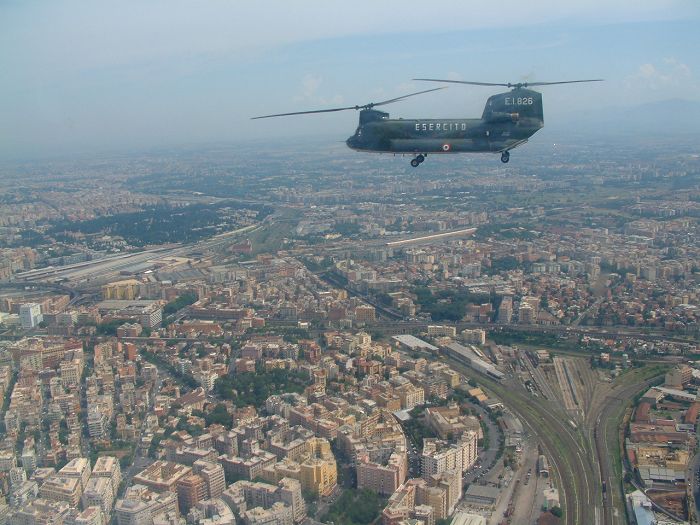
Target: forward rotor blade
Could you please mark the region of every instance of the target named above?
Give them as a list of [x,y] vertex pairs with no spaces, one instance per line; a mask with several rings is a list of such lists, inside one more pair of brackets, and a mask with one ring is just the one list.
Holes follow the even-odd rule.
[[265,116],[252,117],[251,120],[267,118],[276,117],[307,114],[322,113],[335,112],[349,110],[355,110],[360,109],[360,106],[349,106],[351,107],[334,108],[330,109],[316,110],[305,111],[293,112],[278,114],[264,115]]
[[310,114],[336,112],[348,110],[352,110],[369,109],[376,106],[386,105],[392,103],[397,102],[410,97],[439,90],[446,89],[446,87],[440,87],[421,91],[405,95],[391,99],[375,103],[370,103],[363,105],[358,105],[345,107],[316,110],[292,112],[287,113],[266,115],[250,118],[253,120],[258,119],[287,116]]

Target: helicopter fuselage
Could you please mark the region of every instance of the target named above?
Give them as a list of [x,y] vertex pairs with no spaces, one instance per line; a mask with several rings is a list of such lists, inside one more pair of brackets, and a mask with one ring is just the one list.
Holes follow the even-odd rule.
[[524,142],[542,127],[542,125],[520,126],[515,123],[500,123],[486,122],[481,119],[442,119],[438,120],[410,119],[387,119],[358,126],[355,134],[347,139],[346,144],[351,148],[358,151],[394,153],[454,153],[477,152],[500,152],[509,150]]
[[484,152],[503,153],[525,142],[544,125],[542,114],[541,96],[538,92],[521,89],[493,96],[488,100],[482,118],[432,119],[390,119],[388,113],[372,109],[361,110],[359,124],[354,135],[348,138],[346,143],[350,148],[358,151],[409,154]]

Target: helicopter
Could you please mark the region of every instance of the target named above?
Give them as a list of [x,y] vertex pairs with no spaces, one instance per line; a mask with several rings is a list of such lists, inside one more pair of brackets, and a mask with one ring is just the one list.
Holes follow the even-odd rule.
[[251,118],[256,119],[355,110],[360,112],[358,126],[354,134],[346,140],[346,145],[356,151],[415,155],[410,163],[414,168],[419,166],[429,154],[448,154],[485,152],[501,154],[501,162],[509,163],[511,150],[527,142],[529,138],[544,126],[542,95],[528,87],[603,81],[596,79],[544,82],[494,83],[424,78],[412,79],[418,81],[487,86],[506,86],[510,91],[493,95],[488,98],[481,118],[419,119],[390,119],[390,114],[373,108],[398,102],[407,98],[440,90],[446,87],[441,87],[425,90],[378,102],[345,107],[265,115]]

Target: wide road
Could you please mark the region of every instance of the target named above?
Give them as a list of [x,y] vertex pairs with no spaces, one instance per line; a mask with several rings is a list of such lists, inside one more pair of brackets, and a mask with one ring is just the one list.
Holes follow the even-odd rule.
[[467,377],[473,378],[496,396],[515,414],[519,417],[528,428],[530,432],[541,444],[544,452],[553,468],[552,475],[560,493],[560,503],[564,513],[564,523],[568,525],[590,524],[595,525],[602,522],[602,498],[599,477],[594,468],[591,459],[594,455],[587,441],[579,430],[570,426],[569,418],[551,402],[533,396],[518,382],[510,378],[500,382],[478,373],[455,359],[445,358],[449,365]]

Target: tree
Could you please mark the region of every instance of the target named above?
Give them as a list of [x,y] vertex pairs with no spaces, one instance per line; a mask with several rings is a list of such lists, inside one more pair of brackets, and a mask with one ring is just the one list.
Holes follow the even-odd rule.
[[176,299],[166,304],[163,310],[163,315],[170,315],[185,307],[190,305],[197,301],[197,297],[195,293],[191,292],[186,292],[180,296]]
[[323,521],[327,523],[332,521],[337,525],[343,524],[350,525],[364,525],[372,523],[377,519],[379,515],[384,502],[377,493],[366,489],[361,490],[349,489],[344,491],[340,498],[331,506]]
[[231,416],[228,412],[226,406],[222,403],[220,403],[215,406],[213,410],[206,414],[204,416],[207,426],[214,424],[220,424],[225,427],[231,429],[233,421]]
[[225,399],[233,400],[234,404],[240,407],[250,405],[261,406],[270,395],[291,392],[300,394],[309,383],[309,378],[301,372],[275,369],[270,371],[259,370],[254,373],[243,373],[232,376],[225,376],[217,379],[214,389],[217,395]]
[[97,335],[115,336],[118,327],[125,323],[125,321],[121,319],[116,319],[118,320],[114,320],[101,323],[98,325],[96,331]]

